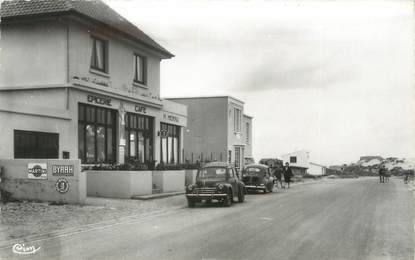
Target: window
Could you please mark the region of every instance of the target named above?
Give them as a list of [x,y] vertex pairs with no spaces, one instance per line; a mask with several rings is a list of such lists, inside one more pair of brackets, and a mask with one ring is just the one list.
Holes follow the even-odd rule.
[[235,177],[234,174],[233,168],[229,168],[228,171],[229,169],[229,178],[234,178]]
[[114,163],[116,159],[116,155],[115,148],[116,148],[115,141],[116,126],[115,122],[116,112],[110,109],[103,108],[89,105],[79,104],[78,107],[78,156],[82,163],[94,164],[99,163]]
[[250,144],[249,143],[250,131],[249,132],[250,128],[250,127],[249,123],[246,123],[246,143]]
[[42,159],[58,159],[59,155],[59,134],[55,133],[51,133],[28,131],[14,130],[14,158],[17,159],[21,158]]
[[234,131],[237,132],[241,132],[241,116],[242,114],[240,109],[236,108],[234,108]]
[[235,147],[235,168],[239,168],[240,170],[241,166],[241,159],[240,161],[241,155],[241,147]]
[[297,157],[295,156],[291,156],[290,159],[290,163],[297,163]]
[[179,126],[171,125],[172,124],[161,123],[160,138],[161,136],[161,162],[166,163],[172,164],[176,164],[180,162],[179,151],[179,144],[180,128]]
[[91,68],[97,70],[107,73],[108,71],[107,65],[108,63],[108,47],[107,49],[108,44],[107,41],[102,40],[94,37],[92,37],[92,47],[91,64]]
[[147,76],[147,61],[145,57],[135,54],[134,57],[135,63],[135,67],[134,82],[140,83],[145,85],[146,84]]
[[147,116],[131,113],[127,113],[126,118],[126,130],[125,134],[126,138],[126,158],[132,158],[137,159],[141,163],[151,163],[153,160],[153,118]]

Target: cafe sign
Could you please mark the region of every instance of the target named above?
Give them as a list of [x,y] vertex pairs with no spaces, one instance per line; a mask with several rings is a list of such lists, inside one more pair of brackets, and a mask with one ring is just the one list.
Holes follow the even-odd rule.
[[47,179],[47,164],[45,163],[28,163],[28,179]]
[[146,114],[147,114],[146,107],[140,105],[136,105],[135,108],[135,112]]

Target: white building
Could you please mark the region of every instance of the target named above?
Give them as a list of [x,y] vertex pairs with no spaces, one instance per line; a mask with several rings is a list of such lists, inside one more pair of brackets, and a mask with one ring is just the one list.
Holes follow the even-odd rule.
[[310,162],[309,165],[309,169],[308,167],[307,173],[314,176],[321,176],[326,174],[326,171],[327,167],[316,163]]
[[318,176],[324,175],[326,173],[326,169],[327,167],[316,163],[310,162],[310,154],[308,151],[304,150],[289,153],[281,156],[284,164],[287,162],[289,163],[292,169],[294,174],[301,175],[303,175],[307,173],[311,175]]

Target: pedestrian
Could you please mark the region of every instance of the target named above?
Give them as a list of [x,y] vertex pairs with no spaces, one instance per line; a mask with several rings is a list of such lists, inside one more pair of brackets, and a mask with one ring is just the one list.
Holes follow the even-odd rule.
[[275,176],[274,182],[277,186],[278,189],[278,182],[280,183],[280,187],[283,188],[285,188],[282,183],[282,173],[280,169],[278,169],[280,168],[276,166],[274,167],[273,168],[273,172],[274,178]]
[[379,170],[379,177],[380,183],[384,183],[385,181],[386,169],[385,164],[382,164]]
[[284,180],[287,184],[288,189],[290,186],[291,178],[293,175],[291,167],[290,167],[288,162],[286,162],[284,167],[283,170],[284,176]]

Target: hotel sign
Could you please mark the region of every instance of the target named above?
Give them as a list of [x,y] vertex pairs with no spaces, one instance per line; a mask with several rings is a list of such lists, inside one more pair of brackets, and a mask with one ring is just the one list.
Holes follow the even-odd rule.
[[164,113],[163,115],[163,119],[166,120],[173,122],[179,123],[179,117],[173,115],[169,115]]
[[87,101],[91,103],[93,103],[101,105],[112,106],[111,101],[112,101],[111,98],[107,97],[101,97],[90,95],[87,96]]

